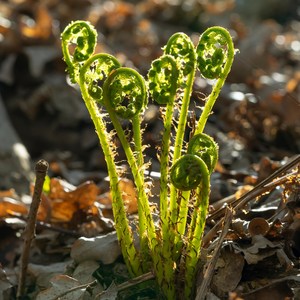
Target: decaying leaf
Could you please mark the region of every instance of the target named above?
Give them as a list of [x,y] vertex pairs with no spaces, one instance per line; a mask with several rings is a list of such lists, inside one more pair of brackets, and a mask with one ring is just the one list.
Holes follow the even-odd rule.
[[113,263],[116,259],[121,253],[117,238],[116,232],[113,232],[106,235],[92,238],[88,238],[82,237],[77,240],[73,245],[71,251],[71,257],[78,263],[88,260],[100,261],[104,264],[108,264]]
[[15,198],[17,196],[15,191],[14,189],[10,189],[8,190],[1,190],[0,193],[0,198],[6,197]]
[[81,284],[92,282],[90,281],[94,280],[94,277],[92,276],[93,272],[99,268],[99,263],[93,260],[87,260],[82,262],[78,265],[77,266],[72,275],[72,277],[78,280]]
[[[137,212],[138,210],[137,197],[135,188],[133,182],[130,180],[125,178],[121,178],[119,182],[119,186],[122,193],[122,195],[124,203],[127,213],[132,214]],[[110,192],[104,194],[98,199],[100,203],[107,205],[108,204],[110,205],[112,202],[112,195]]]
[[[112,196],[110,192],[105,193],[100,195],[100,190],[96,184],[91,181],[87,181],[76,187],[63,180],[55,178],[51,178],[50,183],[50,190],[48,194],[49,195],[43,194],[41,198],[41,202],[38,213],[38,220],[46,222],[69,222],[72,218],[74,214],[80,210],[93,215],[98,215],[98,204],[100,203],[111,209]],[[133,182],[125,178],[121,178],[119,184],[126,209],[129,214],[136,213],[137,211],[137,198],[135,188]]]
[[59,263],[54,263],[46,265],[39,265],[30,263],[28,266],[28,273],[32,275],[32,276],[36,278],[36,284],[42,289],[49,288],[50,286],[50,279],[57,275],[63,274],[65,271],[68,263],[66,262],[57,262]]
[[86,288],[82,287],[77,289],[73,289],[81,285],[80,284],[79,281],[73,278],[66,275],[58,275],[54,277],[53,277],[50,282],[52,286],[49,288],[43,291],[38,294],[36,299],[39,300],[52,300],[56,299],[67,300],[82,300],[84,296],[86,293]]
[[107,289],[100,294],[100,298],[98,299],[103,300],[116,300],[118,295],[118,292],[116,284],[114,282],[107,288],[109,289]]
[[13,286],[9,280],[8,279],[5,272],[0,265],[0,299],[9,299],[9,291]]
[[[93,276],[94,271],[98,269],[100,264],[96,261],[88,260],[80,263],[77,266],[72,275],[72,277],[76,279],[82,284],[87,284],[91,282],[96,279]],[[96,284],[98,285],[94,287],[93,292],[93,296],[103,291],[103,287],[99,284]]]
[[4,198],[0,198],[0,218],[3,218],[15,215],[19,215],[23,216],[27,215],[28,211],[28,210],[25,204],[12,198],[8,197],[2,197]]
[[[27,20],[28,16],[25,20],[25,15],[20,25],[20,30],[24,37],[34,39],[47,39],[51,36],[52,32],[52,19],[46,7],[42,6],[43,5],[38,5],[36,8],[35,12],[36,16],[35,21],[34,23],[33,20]],[[31,25],[32,23],[36,24],[32,27]]]
[[244,265],[244,260],[243,256],[239,253],[235,253],[231,251],[229,247],[227,247],[222,250],[221,255],[217,263],[215,273],[212,280],[212,288],[216,295],[223,297],[229,292],[235,290],[242,277],[242,273]]
[[96,199],[99,192],[99,188],[92,182],[88,181],[77,187],[77,188],[69,184],[64,184],[64,182],[52,177],[50,185],[50,192],[47,198],[50,200],[51,212],[51,221],[67,222],[71,220],[74,213],[80,209],[83,210],[87,210],[92,207]]
[[236,251],[243,253],[245,259],[248,264],[256,264],[266,258],[270,257],[275,254],[277,255],[278,259],[282,265],[289,269],[292,264],[291,262],[285,255],[283,258],[283,252],[281,243],[273,243],[268,239],[261,235],[256,235],[252,237],[252,244],[247,247],[243,247],[236,244],[232,244]]
[[99,191],[98,187],[91,181],[87,181],[73,190],[69,190],[63,186],[60,180],[53,178],[51,181],[51,188],[49,196],[52,200],[58,199],[62,199],[68,202],[77,203],[78,207],[82,209],[87,208],[93,204]]

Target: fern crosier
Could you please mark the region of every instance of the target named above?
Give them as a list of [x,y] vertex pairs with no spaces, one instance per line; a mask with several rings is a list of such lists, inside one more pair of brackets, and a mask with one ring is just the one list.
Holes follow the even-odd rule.
[[[94,52],[96,46],[97,38],[97,33],[93,26],[89,23],[84,21],[76,21],[70,23],[65,29],[61,35],[62,44],[62,48],[64,59],[67,65],[67,70],[71,80],[74,84],[78,82],[79,70],[82,65]],[[71,55],[70,49],[71,47],[74,48]]]

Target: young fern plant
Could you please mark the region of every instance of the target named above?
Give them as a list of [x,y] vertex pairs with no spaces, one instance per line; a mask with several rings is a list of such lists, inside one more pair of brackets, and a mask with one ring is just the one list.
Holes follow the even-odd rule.
[[[165,262],[165,289],[171,294],[170,287],[179,274],[184,274],[184,293],[180,298],[189,299],[193,293],[197,265],[200,255],[201,243],[208,206],[210,188],[209,179],[218,159],[218,146],[210,137],[202,132],[223,85],[233,62],[234,50],[232,40],[227,30],[220,27],[208,28],[201,36],[196,50],[189,38],[184,33],[176,33],[169,40],[164,50],[164,55],[153,63],[148,75],[150,95],[159,104],[167,104],[163,117],[165,130],[163,134],[161,151],[160,155],[161,167],[160,194],[160,204],[162,235],[164,241],[161,255]],[[182,151],[188,110],[196,69],[197,67],[203,77],[217,80],[211,93],[208,97],[197,125],[194,135],[189,142],[186,151]],[[170,62],[170,55],[175,60],[178,70],[178,76],[170,75],[168,79],[165,73],[171,74],[171,67],[167,68],[163,63],[166,56]],[[170,139],[171,140],[170,119],[176,124],[174,142],[171,149]],[[188,210],[192,207],[191,224],[187,224]],[[176,121],[172,111],[176,107],[180,115]],[[169,90],[167,84],[162,80],[169,79]],[[173,99],[177,93],[177,102]],[[174,294],[168,299],[176,298]],[[168,154],[173,147],[172,155]],[[173,90],[176,85],[176,92]]]
[[[131,275],[136,276],[151,270],[154,272],[163,297],[167,299],[192,299],[194,293],[195,281],[210,194],[210,176],[214,169],[218,158],[218,147],[211,137],[203,133],[205,125],[232,65],[234,54],[234,47],[229,33],[223,27],[211,27],[202,34],[196,49],[189,37],[182,33],[176,33],[169,40],[161,57],[153,61],[146,80],[135,70],[122,67],[114,56],[107,54],[94,54],[97,37],[95,29],[88,22],[76,21],[67,26],[61,36],[63,53],[71,81],[79,85],[85,103],[95,127],[106,161],[113,200],[112,204],[117,235],[125,262]],[[151,198],[144,176],[147,167],[144,161],[141,122],[148,99],[148,94],[161,106],[164,128],[159,156],[160,160],[160,222],[156,226],[152,218],[149,202]],[[138,225],[139,247],[137,247],[126,214],[119,185],[119,179],[113,135],[117,133],[131,170],[137,192],[139,221]],[[184,138],[190,99],[197,67],[203,77],[217,80],[207,100],[196,126],[194,136],[186,143]],[[129,120],[132,124],[133,138],[128,137],[122,128],[121,119]],[[107,131],[107,120],[113,124],[114,131]]]
[[[123,68],[114,56],[107,54],[93,54],[98,34],[88,22],[76,21],[68,25],[61,36],[63,54],[71,80],[79,85],[83,99],[93,122],[106,160],[113,201],[112,205],[116,224],[116,230],[125,262],[132,276],[137,276],[149,270],[149,265],[153,262],[157,267],[157,278],[162,278],[159,256],[156,252],[159,247],[153,220],[145,188],[144,171],[145,166],[143,162],[140,121],[141,115],[147,103],[148,97],[144,78],[133,69]],[[119,176],[117,169],[113,139],[114,132],[107,132],[107,115],[112,123],[119,138],[127,158],[128,163],[131,169],[138,195],[138,202],[140,249],[136,249],[132,232],[127,219],[122,197],[122,193],[119,187]],[[120,119],[127,119],[131,121],[134,129],[133,140],[129,142],[121,126]],[[151,257],[151,263],[146,261]]]

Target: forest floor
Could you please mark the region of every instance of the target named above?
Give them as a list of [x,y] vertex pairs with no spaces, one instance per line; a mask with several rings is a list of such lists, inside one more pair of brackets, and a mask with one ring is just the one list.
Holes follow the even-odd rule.
[[[150,0],[138,1],[40,0],[8,0],[0,3],[0,263],[0,299],[16,299],[24,230],[31,200],[34,181],[34,164],[42,158],[49,163],[47,192],[43,193],[37,221],[37,234],[31,249],[26,281],[26,299],[56,299],[58,294],[65,294],[64,299],[92,299],[104,289],[116,283],[108,294],[97,299],[158,299],[150,285],[138,285],[118,293],[118,287],[129,279],[120,252],[115,233],[105,161],[91,121],[78,89],[67,82],[59,35],[71,20],[88,20],[94,25],[100,35],[96,51],[113,54],[126,66],[136,68],[142,75],[146,75],[152,61],[162,54],[162,48],[174,32],[185,32],[196,43],[201,33],[209,26],[218,25],[226,27],[233,36],[235,46],[239,51],[205,130],[219,143],[219,162],[211,180],[210,212],[207,219],[206,234],[224,217],[224,204],[233,209],[234,216],[217,259],[206,299],[300,299],[299,259],[300,255],[300,175],[300,36],[299,5],[294,1],[218,1],[166,1]],[[144,158],[152,163],[151,171],[160,172],[156,153],[162,127],[158,106],[151,102],[145,116],[147,123],[144,134],[144,144],[148,146]],[[213,83],[197,76],[191,99],[191,108],[196,115],[202,112],[196,109],[210,92]],[[206,236],[203,252],[209,257],[220,238],[221,226],[214,235]],[[127,211],[132,219],[137,211],[136,197],[130,196],[127,200]],[[131,178],[123,178],[123,189],[129,195],[135,193]],[[124,162],[124,154],[120,149],[117,157]],[[95,278],[99,281],[95,287],[89,285]],[[153,176],[154,183],[159,181]],[[69,292],[72,288],[81,287]]]

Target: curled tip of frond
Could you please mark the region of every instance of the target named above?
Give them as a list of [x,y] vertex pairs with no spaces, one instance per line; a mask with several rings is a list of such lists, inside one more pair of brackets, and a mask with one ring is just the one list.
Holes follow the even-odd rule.
[[209,173],[212,173],[217,163],[218,157],[218,146],[216,142],[210,136],[203,133],[200,133],[193,136],[188,145],[187,152],[189,154],[193,154],[199,156],[205,163],[209,171]]
[[197,64],[202,76],[208,79],[217,79],[223,76],[227,71],[226,64],[229,64],[231,66],[234,53],[234,49],[231,36],[227,30],[220,27],[216,26],[207,29],[201,36],[196,50],[197,56]]
[[[65,61],[68,67],[67,68],[71,81],[74,83],[78,82],[78,78],[81,65],[85,61],[93,54],[96,46],[97,40],[97,32],[94,28],[89,22],[81,21],[76,21],[70,23],[61,34],[62,46],[63,53]],[[70,53],[70,49],[69,47],[71,44],[76,46],[72,53]]]
[[135,116],[143,111],[147,104],[147,100],[148,100],[145,82],[142,76],[138,72],[134,70],[129,68],[121,67],[112,72],[107,79],[104,84],[103,89],[103,93],[104,101],[105,105],[109,105],[120,118],[127,119],[131,119]]
[[164,50],[165,54],[168,54],[172,56],[177,60],[181,67],[182,72],[182,76],[186,76],[192,72],[194,72],[195,68],[196,56],[194,46],[191,40],[186,34],[182,33],[175,33],[169,40]]
[[155,101],[159,104],[163,105],[168,103],[172,103],[174,101],[174,97],[176,93],[179,74],[176,61],[172,56],[168,55],[164,55],[152,62],[151,68],[148,73],[148,85],[150,94]]
[[103,90],[102,86],[105,81],[110,74],[121,66],[118,60],[114,56],[107,54],[101,54],[103,53],[94,55],[89,59],[85,63],[81,69],[80,73],[80,77],[81,83],[87,91],[90,97],[97,101],[99,103],[103,104]]
[[201,158],[196,155],[192,154],[185,154],[178,159],[173,165],[170,171],[170,178],[173,185],[178,189],[182,191],[188,191],[197,188],[200,184],[204,176],[208,177],[208,172],[207,167]]

